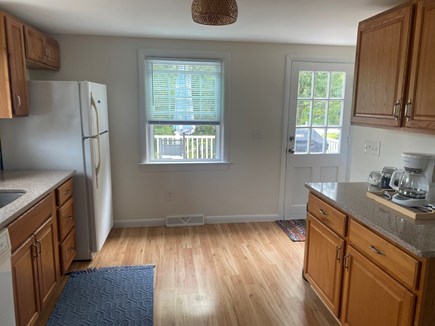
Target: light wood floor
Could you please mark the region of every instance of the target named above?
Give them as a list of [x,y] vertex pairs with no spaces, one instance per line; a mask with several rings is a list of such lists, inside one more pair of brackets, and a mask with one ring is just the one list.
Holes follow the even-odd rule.
[[102,250],[92,262],[73,262],[72,270],[106,266],[155,264],[154,322],[155,326],[164,325],[184,325],[188,326],[211,325],[225,326],[230,325],[268,326],[291,325],[337,325],[336,321],[307,284],[302,280],[302,271],[304,243],[294,243],[282,232],[276,224],[270,223],[217,224],[198,227],[168,228],[164,227],[113,229]]

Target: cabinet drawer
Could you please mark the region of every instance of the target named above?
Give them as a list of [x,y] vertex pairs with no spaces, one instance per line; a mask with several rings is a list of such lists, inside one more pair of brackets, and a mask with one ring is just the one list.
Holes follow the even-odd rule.
[[58,220],[59,238],[61,242],[73,227],[74,227],[75,223],[74,210],[73,200],[71,197],[62,207],[58,209],[58,212],[57,216]]
[[72,198],[73,190],[73,179],[71,178],[64,183],[56,189],[56,202],[58,206],[60,206],[64,204],[71,196]]
[[50,194],[39,202],[34,206],[23,214],[9,225],[8,228],[10,236],[12,251],[13,252],[17,249],[49,218],[52,216],[54,207],[54,198],[52,194]]
[[75,228],[74,227],[61,244],[60,247],[61,264],[62,274],[66,273],[68,269],[76,254]]
[[308,211],[319,220],[326,225],[331,229],[341,236],[345,236],[346,230],[346,223],[347,219],[346,215],[336,209],[315,196],[309,193],[308,204]]
[[420,265],[419,261],[392,244],[385,240],[357,222],[351,220],[349,231],[349,240],[350,244],[357,248],[360,252],[369,257],[374,261],[382,268],[402,282],[410,288],[417,289]]

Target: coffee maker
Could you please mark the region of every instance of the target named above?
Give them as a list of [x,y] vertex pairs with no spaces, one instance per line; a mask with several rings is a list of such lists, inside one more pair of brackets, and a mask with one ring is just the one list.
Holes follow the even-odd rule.
[[435,160],[435,155],[419,153],[402,153],[404,169],[395,171],[391,176],[390,187],[398,192],[393,196],[392,201],[400,205],[409,207],[416,206],[420,206],[430,204],[435,204],[435,182],[434,178]]

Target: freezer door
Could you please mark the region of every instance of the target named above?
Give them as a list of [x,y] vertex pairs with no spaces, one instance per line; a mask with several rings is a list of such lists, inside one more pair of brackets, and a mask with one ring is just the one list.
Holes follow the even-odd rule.
[[83,137],[90,137],[95,136],[98,134],[109,130],[108,125],[108,117],[107,94],[106,85],[84,81],[80,83],[81,101],[82,119]]
[[89,215],[90,219],[89,223],[91,231],[91,253],[95,253],[101,249],[113,225],[112,193],[111,178],[109,133],[105,132],[97,137],[84,139],[84,143],[86,166],[87,185],[89,197]]

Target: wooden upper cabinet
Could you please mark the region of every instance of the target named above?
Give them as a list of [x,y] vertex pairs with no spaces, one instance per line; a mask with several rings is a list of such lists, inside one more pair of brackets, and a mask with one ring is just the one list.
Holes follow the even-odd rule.
[[23,34],[23,26],[20,22],[9,16],[5,15],[0,18],[2,18],[4,26],[2,38],[4,38],[3,45],[7,53],[2,52],[0,59],[3,66],[1,70],[3,80],[0,83],[0,87],[4,90],[6,95],[10,99],[2,99],[0,111],[0,117],[10,118],[16,116],[28,116],[28,105],[27,84]]
[[416,10],[414,39],[412,51],[408,93],[405,114],[404,126],[408,128],[414,128],[435,131],[435,34],[435,0],[425,0],[417,2]]
[[43,69],[60,70],[60,48],[58,43],[41,32],[30,26],[26,25],[24,26],[25,44],[27,65],[31,68],[39,69]]
[[358,27],[358,36],[356,54],[354,89],[352,123],[395,127],[401,124],[404,93],[407,62],[411,30],[411,23],[412,5],[408,4],[395,8],[361,22]]

